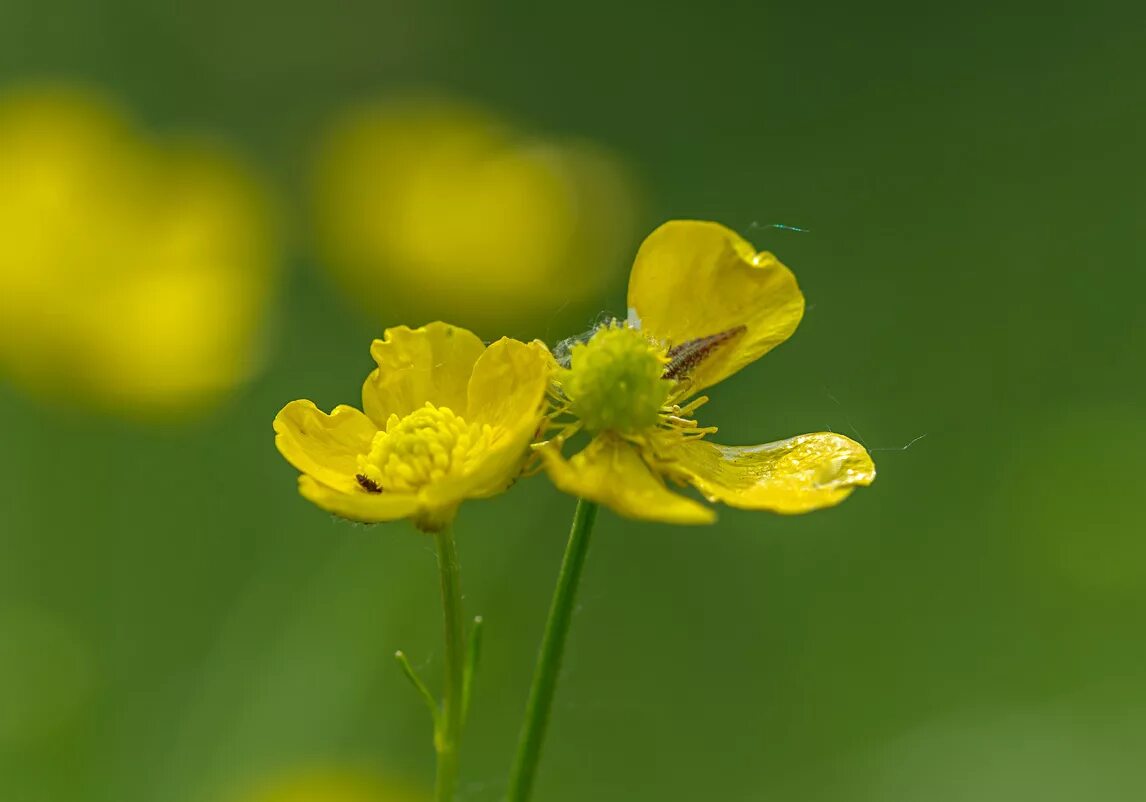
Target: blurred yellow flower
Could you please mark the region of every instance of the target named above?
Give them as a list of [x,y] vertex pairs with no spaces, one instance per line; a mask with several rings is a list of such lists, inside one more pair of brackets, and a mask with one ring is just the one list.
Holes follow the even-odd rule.
[[362,389],[363,410],[339,405],[328,416],[308,400],[291,401],[274,419],[278,451],[300,472],[299,487],[303,496],[330,512],[360,522],[377,522],[409,518],[424,531],[437,531],[449,524],[462,500],[499,494],[517,477],[544,416],[552,358],[544,345],[503,338],[487,347],[475,334],[437,321],[418,329],[403,327],[387,329],[383,340],[375,340],[370,351],[378,366],[368,377]]
[[334,122],[324,140],[314,173],[320,256],[345,285],[374,312],[439,315],[472,326],[504,331],[528,321],[549,321],[562,309],[594,295],[608,282],[631,234],[634,202],[631,187],[617,162],[587,144],[550,142],[527,137],[487,111],[467,104],[428,100],[411,100],[356,107]]
[[189,410],[213,401],[247,377],[255,364],[276,262],[268,200],[248,169],[214,146],[185,140],[156,142],[135,129],[114,105],[77,89],[29,89],[0,99],[0,174],[4,179],[0,202],[0,369],[30,388],[125,413],[149,415]]
[[366,773],[343,768],[325,768],[298,772],[274,779],[240,797],[239,802],[422,802],[429,799],[428,794],[393,781],[385,781]]
[[[759,252],[729,229],[712,222],[672,221],[655,230],[641,246],[630,276],[627,321],[600,327],[588,341],[572,345],[556,378],[562,402],[556,413],[575,416],[562,433],[537,447],[548,473],[558,488],[635,518],[690,524],[711,522],[716,517],[710,508],[667,489],[663,477],[693,485],[710,500],[742,508],[798,513],[838,504],[857,486],[871,484],[876,472],[867,450],[849,438],[829,432],[807,434],[764,445],[733,447],[718,445],[703,439],[717,429],[700,427],[690,416],[708,397],[692,397],[762,356],[792,334],[803,316],[804,300],[792,273],[770,253]],[[582,428],[594,436],[588,446],[568,460],[560,452],[568,436]]]

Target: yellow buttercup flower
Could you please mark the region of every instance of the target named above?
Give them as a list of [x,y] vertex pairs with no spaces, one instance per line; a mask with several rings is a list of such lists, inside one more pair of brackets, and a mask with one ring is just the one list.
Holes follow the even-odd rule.
[[302,473],[298,482],[302,495],[322,508],[346,518],[366,523],[409,518],[423,531],[437,531],[450,522],[462,500],[499,494],[518,476],[544,416],[546,394],[553,362],[549,352],[541,342],[526,343],[504,338],[487,347],[474,333],[437,321],[417,329],[401,327],[386,330],[384,338],[373,342],[371,353],[377,364],[362,388],[363,410],[340,405],[327,415],[306,399],[289,403],[275,418],[276,445],[284,457]]
[[[711,501],[741,508],[800,513],[838,504],[856,487],[871,484],[876,467],[864,447],[843,435],[823,431],[755,446],[722,446],[705,439],[717,429],[701,427],[691,416],[708,398],[696,395],[762,356],[792,335],[803,315],[804,299],[791,272],[770,253],[757,250],[731,230],[712,222],[672,221],[655,230],[641,246],[630,276],[627,321],[607,324],[568,350],[555,383],[559,403],[554,419],[574,415],[560,434],[536,447],[552,480],[561,490],[610,507],[627,517],[690,524],[711,522],[716,516],[709,507],[669,490],[664,479],[694,486]],[[594,436],[588,446],[567,460],[561,450],[567,438],[581,429]]]
[[550,323],[560,310],[596,295],[615,274],[631,234],[635,203],[630,180],[617,160],[590,143],[535,137],[480,105],[438,98],[412,98],[354,106],[336,118],[326,132],[314,169],[315,216],[321,260],[356,300],[375,314],[430,314],[496,332]]
[[183,412],[215,402],[250,375],[261,356],[263,332],[277,270],[273,215],[265,189],[245,165],[213,144],[185,139],[158,140],[137,129],[114,105],[90,93],[72,88],[26,88],[0,99],[0,173],[5,179],[0,198],[0,371],[34,390],[122,413],[148,416]]

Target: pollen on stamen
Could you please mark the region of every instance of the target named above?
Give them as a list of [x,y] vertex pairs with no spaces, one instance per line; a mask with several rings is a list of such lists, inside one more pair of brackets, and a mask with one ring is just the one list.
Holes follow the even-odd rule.
[[395,414],[390,416],[386,429],[375,434],[369,451],[358,456],[357,482],[366,492],[413,493],[448,476],[464,473],[474,456],[483,452],[489,446],[492,430],[488,424],[470,424],[447,408],[428,403],[400,418]]

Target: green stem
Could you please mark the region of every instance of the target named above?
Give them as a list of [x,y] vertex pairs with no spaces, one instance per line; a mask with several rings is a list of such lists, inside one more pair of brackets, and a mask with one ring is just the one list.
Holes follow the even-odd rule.
[[576,511],[545,628],[543,640],[535,670],[514,766],[511,774],[507,802],[527,802],[531,794],[569,630],[577,591],[598,507],[595,503],[580,499]]
[[435,730],[435,747],[437,754],[437,769],[435,785],[435,802],[453,802],[458,776],[458,746],[463,720],[463,696],[465,665],[465,635],[462,614],[459,561],[451,528],[447,526],[434,534],[439,566],[444,621],[445,653],[444,689],[440,713]]

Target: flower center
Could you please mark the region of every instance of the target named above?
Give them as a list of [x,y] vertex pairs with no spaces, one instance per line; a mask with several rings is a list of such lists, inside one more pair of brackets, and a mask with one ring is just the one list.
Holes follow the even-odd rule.
[[388,420],[385,430],[375,433],[369,453],[358,457],[358,481],[368,492],[415,492],[422,487],[450,476],[462,474],[488,446],[493,432],[489,425],[470,424],[446,407],[436,407],[427,401],[425,406],[404,417],[392,414]]
[[663,378],[667,360],[664,350],[635,329],[612,324],[598,330],[587,343],[575,345],[570,353],[570,368],[564,371],[561,380],[563,391],[570,402],[572,412],[579,417],[590,432],[609,430],[624,433],[635,433],[656,426],[659,414],[669,397],[674,382]]

